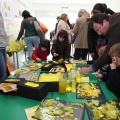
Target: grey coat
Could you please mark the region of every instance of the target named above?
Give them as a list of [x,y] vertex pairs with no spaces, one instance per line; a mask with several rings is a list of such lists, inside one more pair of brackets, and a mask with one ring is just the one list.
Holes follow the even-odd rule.
[[5,31],[3,19],[0,11],[0,47],[6,47],[7,46],[9,42],[8,43],[8,39]]

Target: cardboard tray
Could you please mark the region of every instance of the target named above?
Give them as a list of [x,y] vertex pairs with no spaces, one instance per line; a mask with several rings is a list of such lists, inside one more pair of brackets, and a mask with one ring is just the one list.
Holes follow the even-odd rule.
[[64,68],[64,72],[68,71],[67,70],[66,66],[64,65],[66,64],[54,64],[50,71],[48,72],[60,72],[62,68],[63,70]]
[[19,96],[27,98],[41,101],[41,100],[45,98],[43,97],[46,97],[48,90],[47,89],[47,85],[45,83],[41,83],[33,82],[32,83],[40,85],[36,87],[29,86],[24,84],[27,82],[30,82],[31,84],[31,81],[21,81],[20,83],[19,81],[18,88],[18,96]]
[[[102,100],[106,100],[106,98],[104,94],[100,85],[100,84],[97,83],[95,84],[98,90],[99,89],[101,93],[102,94],[97,95],[99,96],[94,98],[87,96],[86,97],[86,93],[84,96],[80,96],[79,92],[82,93],[84,93],[82,91],[78,91],[77,87],[79,86],[77,85],[81,85],[81,84],[77,84],[76,89],[76,98],[79,99],[93,99]],[[85,84],[87,84],[86,83],[82,83],[83,84]],[[91,83],[87,83],[88,84],[92,84]]]
[[30,73],[21,73],[17,76],[20,78],[23,78],[28,81],[38,82],[36,81],[38,81],[39,73],[36,73],[32,72]]
[[[25,79],[23,78],[8,78],[6,79],[1,81],[1,83],[8,83],[17,84],[21,81],[25,81]],[[4,93],[6,92],[2,92],[4,91],[0,89],[0,94],[9,95],[16,95],[14,96],[18,95],[18,90],[11,91]],[[20,81],[15,81],[14,80],[16,80],[16,79]],[[13,81],[11,81],[8,80],[13,80]],[[7,80],[9,81],[5,81]]]
[[[49,119],[53,117],[54,116],[54,120],[59,120],[57,119],[62,120],[64,120],[66,117],[66,120],[68,119],[69,120],[74,120],[74,118],[79,118],[76,120],[84,120],[84,105],[83,103],[71,102],[66,101],[62,100],[46,99],[45,98],[44,102],[42,102],[43,104],[48,101],[51,100],[53,100],[54,104],[53,102],[53,105],[49,106],[44,106],[44,107],[41,105],[38,107],[32,117],[33,118],[37,118],[35,119],[40,120],[38,117],[37,116],[38,112],[39,112],[41,113],[43,118],[41,120],[47,119]],[[54,115],[49,114],[51,113],[51,109],[49,109],[50,107],[54,109],[52,110],[56,110],[56,112],[60,110],[61,112],[62,110],[62,114],[55,115],[53,114]],[[68,111],[67,113],[67,109],[71,108],[72,111],[73,109],[73,113],[68,110]],[[81,103],[82,107],[79,106]],[[64,107],[66,107],[66,111],[64,108]],[[58,105],[62,105],[60,106]],[[67,114],[69,115],[66,115]],[[65,117],[62,117],[63,116]],[[62,106],[63,105],[63,107]]]
[[[113,100],[99,100],[99,105],[96,107],[95,105],[96,109],[102,105],[103,105],[107,102],[110,103],[110,101],[116,102],[116,109],[117,107],[119,111],[120,109],[120,99],[117,99]],[[88,114],[89,120],[95,120],[92,110],[93,109],[85,104],[85,108],[86,108]],[[108,119],[104,116],[105,117],[98,119],[101,120],[106,119],[106,120]],[[91,100],[87,100],[87,102],[91,102]],[[120,119],[116,119],[114,120],[118,120]],[[120,117],[120,112],[119,115]],[[114,108],[113,109],[114,111]],[[111,120],[112,120],[112,119],[111,118]]]
[[54,64],[52,63],[47,63],[41,67],[41,71],[48,71],[52,68]]

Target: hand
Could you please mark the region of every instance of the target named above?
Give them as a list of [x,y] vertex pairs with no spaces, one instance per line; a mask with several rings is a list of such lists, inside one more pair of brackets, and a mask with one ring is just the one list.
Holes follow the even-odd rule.
[[82,67],[80,71],[81,74],[85,75],[93,70],[90,69],[90,67]]
[[110,64],[111,70],[113,69],[116,69],[117,66],[116,66],[115,62],[113,62]]
[[104,76],[98,72],[95,72],[95,76],[99,78],[102,78]]
[[38,58],[36,58],[36,60],[37,62],[41,62],[42,60]]
[[16,41],[20,41],[16,39],[15,41],[18,42]]
[[93,59],[94,56],[94,53],[90,53],[90,55]]
[[59,55],[56,53],[53,54],[54,58],[55,57]]

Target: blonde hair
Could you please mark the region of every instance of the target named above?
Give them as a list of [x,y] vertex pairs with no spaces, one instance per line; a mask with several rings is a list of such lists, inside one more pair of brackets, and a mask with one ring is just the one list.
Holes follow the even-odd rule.
[[66,19],[67,15],[68,14],[65,13],[61,14],[61,19],[65,21],[66,23]]
[[101,56],[104,52],[107,46],[103,46],[101,47],[100,47],[98,51],[98,55]]
[[120,57],[120,43],[116,43],[118,44],[114,44],[110,49],[109,52],[109,56],[111,56],[112,58],[113,55],[119,57]]
[[78,13],[78,17],[80,17],[84,14],[87,14],[90,18],[90,14],[84,9],[80,9]]

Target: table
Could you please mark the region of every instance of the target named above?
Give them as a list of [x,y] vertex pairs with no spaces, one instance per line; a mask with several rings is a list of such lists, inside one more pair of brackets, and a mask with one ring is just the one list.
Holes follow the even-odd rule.
[[18,69],[19,67],[18,54],[20,51],[24,50],[25,54],[25,60],[26,58],[26,53],[25,46],[19,50],[16,51],[12,50],[7,50],[7,52],[11,52],[13,56],[13,60],[15,63],[15,56],[16,54],[16,58],[17,62],[16,60],[17,66]]
[[[24,109],[27,108],[39,105],[41,103],[38,101],[29,99],[17,96],[4,95],[0,94],[0,120],[27,120],[27,119]],[[76,99],[76,93],[74,92],[66,93],[65,95],[61,95],[57,92],[49,92],[46,98],[52,98],[54,99],[59,98],[60,100],[64,100],[74,102],[83,102],[83,99]],[[107,89],[105,83],[104,84],[101,80],[100,83],[100,84],[105,95],[105,96],[108,100],[112,99],[116,99],[116,96],[111,92]],[[89,120],[88,117],[86,110],[85,109],[84,120]]]

